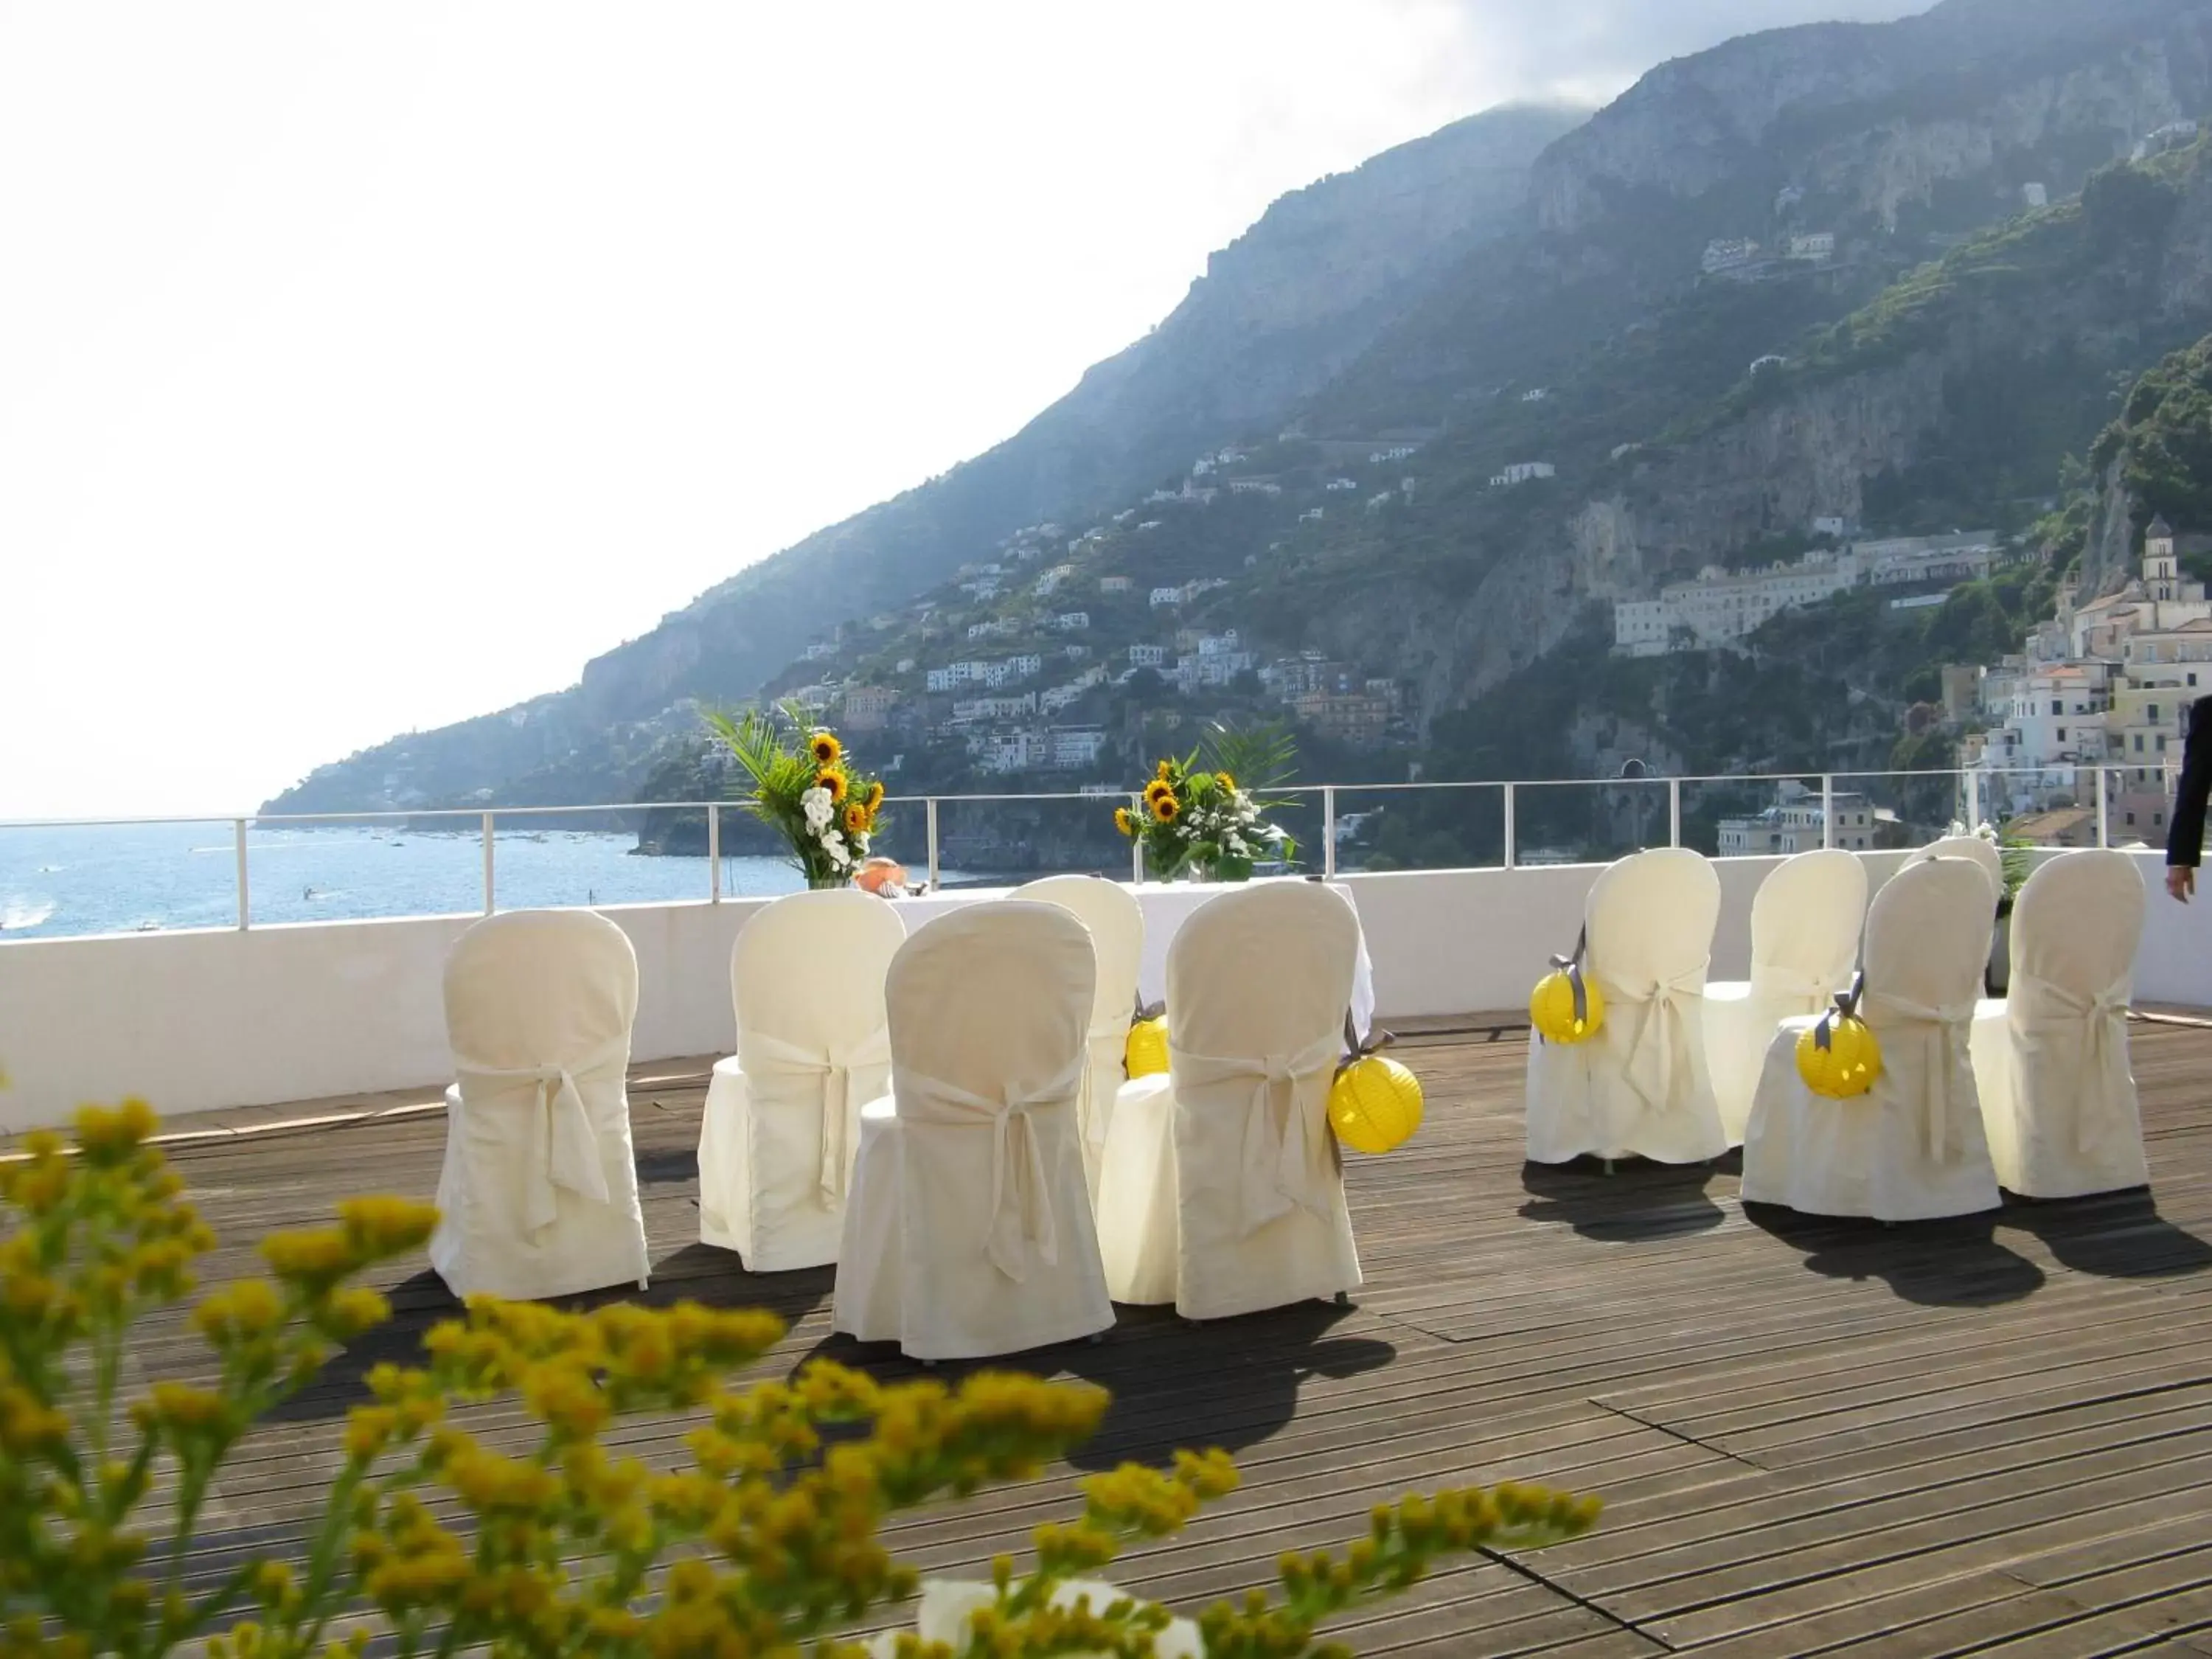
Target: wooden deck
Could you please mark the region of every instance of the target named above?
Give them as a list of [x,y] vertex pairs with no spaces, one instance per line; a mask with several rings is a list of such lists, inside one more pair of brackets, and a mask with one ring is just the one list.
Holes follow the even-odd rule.
[[[1337,1629],[1361,1653],[1617,1659],[1678,1650],[1715,1656],[1999,1654],[2015,1659],[2212,1653],[2212,1029],[2140,1023],[2133,1030],[2155,1194],[2007,1207],[1999,1216],[1889,1229],[1745,1212],[1728,1170],[1524,1169],[1520,1154],[1521,1034],[1462,1026],[1404,1045],[1428,1087],[1429,1124],[1412,1147],[1347,1172],[1368,1285],[1350,1310],[1314,1305],[1192,1329],[1162,1310],[1127,1310],[1104,1345],[1030,1355],[1024,1364],[1109,1385],[1116,1401],[1084,1468],[1214,1443],[1237,1453],[1248,1484],[1176,1541],[1126,1559],[1121,1583],[1188,1609],[1271,1578],[1279,1553],[1355,1537],[1371,1503],[1407,1489],[1516,1476],[1601,1493],[1609,1509],[1595,1534],[1556,1550],[1459,1567]],[[262,1230],[316,1221],[351,1190],[434,1191],[443,1121],[421,1097],[303,1109],[320,1124],[269,1131],[282,1110],[216,1121],[171,1150],[236,1266]],[[776,1370],[818,1353],[902,1375],[907,1363],[829,1334],[830,1271],[756,1278],[696,1240],[696,1161],[703,1065],[644,1067],[632,1093],[656,1275],[650,1297],[770,1307],[793,1322]],[[319,1495],[338,1424],[369,1363],[401,1355],[452,1304],[421,1263],[393,1275],[401,1316],[269,1427],[219,1490],[208,1552],[283,1535]],[[894,1543],[927,1572],[971,1572],[1043,1516],[1072,1513],[1064,1470],[898,1528]],[[179,1364],[179,1349],[156,1340],[138,1358],[155,1372]]]

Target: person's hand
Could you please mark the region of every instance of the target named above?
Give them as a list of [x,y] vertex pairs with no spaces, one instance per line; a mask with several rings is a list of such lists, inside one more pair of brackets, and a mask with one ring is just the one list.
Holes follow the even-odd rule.
[[2166,889],[2172,898],[2185,904],[2191,902],[2195,889],[2197,871],[2195,867],[2183,865],[2171,865],[2166,869]]

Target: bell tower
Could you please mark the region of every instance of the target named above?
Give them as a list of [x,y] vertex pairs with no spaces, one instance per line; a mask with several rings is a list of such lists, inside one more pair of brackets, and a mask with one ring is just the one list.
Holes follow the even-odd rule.
[[2162,515],[2155,516],[2146,530],[2142,568],[2145,596],[2154,600],[2168,600],[2180,598],[2179,566],[2174,549],[2174,532]]

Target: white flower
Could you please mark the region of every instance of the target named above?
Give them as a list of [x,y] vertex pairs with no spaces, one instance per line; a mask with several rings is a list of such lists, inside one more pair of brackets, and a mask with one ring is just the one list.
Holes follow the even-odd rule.
[[[970,1635],[969,1622],[975,1613],[997,1602],[997,1590],[990,1584],[969,1581],[931,1579],[922,1583],[915,1632],[925,1643],[943,1643],[958,1649]],[[1134,1600],[1103,1580],[1068,1580],[1056,1586],[1050,1598],[1054,1606],[1072,1608],[1079,1600],[1087,1598],[1093,1614],[1102,1614],[1116,1601]],[[1156,1659],[1204,1659],[1205,1649],[1194,1622],[1176,1617],[1153,1637]],[[896,1650],[896,1633],[884,1633],[872,1638],[868,1650],[874,1659],[891,1659]],[[1076,1655],[1067,1659],[1103,1659],[1098,1655]]]
[[847,867],[852,861],[852,855],[836,830],[825,830],[819,838],[820,843],[829,856],[833,865],[841,869]]
[[830,824],[834,808],[830,791],[826,787],[817,786],[803,792],[799,799],[809,830],[818,834]]

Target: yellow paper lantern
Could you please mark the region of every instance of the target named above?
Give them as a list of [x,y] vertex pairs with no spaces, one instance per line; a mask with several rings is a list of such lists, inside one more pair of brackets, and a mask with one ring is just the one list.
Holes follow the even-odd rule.
[[1407,1141],[1419,1128],[1423,1116],[1424,1094],[1419,1079],[1406,1066],[1379,1055],[1370,1054],[1352,1061],[1340,1072],[1332,1086],[1328,1102],[1330,1122],[1339,1141],[1357,1152],[1370,1155],[1385,1154]]
[[1878,1038],[1856,1013],[1856,996],[1838,996],[1837,1006],[1814,1026],[1800,1034],[1795,1055],[1801,1077],[1812,1091],[1826,1098],[1851,1098],[1866,1094],[1881,1073],[1882,1061]]
[[1585,979],[1578,958],[1554,957],[1554,970],[1538,981],[1531,995],[1530,1012],[1532,1024],[1545,1040],[1557,1044],[1572,1044],[1584,1041],[1601,1027],[1605,1006],[1596,984]]
[[1168,1026],[1164,1017],[1137,1020],[1131,1024],[1125,1046],[1125,1067],[1127,1076],[1133,1079],[1149,1075],[1164,1074],[1170,1071]]

